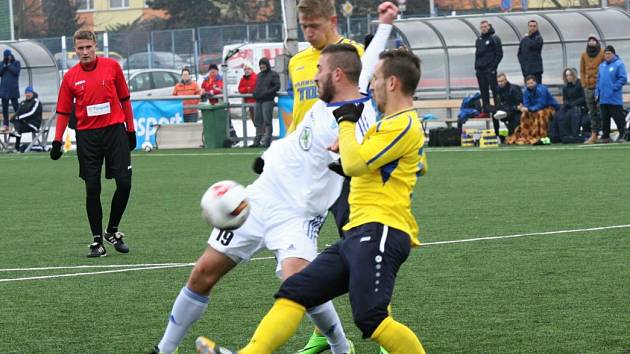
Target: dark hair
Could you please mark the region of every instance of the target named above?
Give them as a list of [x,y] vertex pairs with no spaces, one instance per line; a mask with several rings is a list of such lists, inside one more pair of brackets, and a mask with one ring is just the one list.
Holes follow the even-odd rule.
[[537,23],[537,21],[533,19],[530,19],[528,22],[528,24],[533,22],[534,23],[538,24]]
[[614,54],[616,54],[615,48],[611,45],[607,45],[605,48],[605,52],[610,52]]
[[401,89],[404,94],[409,95],[413,95],[421,78],[420,58],[406,48],[402,48],[387,50],[381,53],[379,57],[383,62],[381,67],[385,79],[393,75],[401,81],[402,85]]
[[208,70],[208,71],[213,70],[213,69],[218,71],[218,66],[215,64],[213,63],[209,65]]
[[322,50],[321,55],[328,55],[327,62],[332,69],[340,68],[344,73],[350,82],[354,83],[358,83],[362,67],[361,60],[356,48],[349,44],[334,44],[328,45]]
[[189,67],[185,67],[181,70],[181,74],[185,73],[183,72],[188,72],[190,74],[191,72]]
[[531,75],[527,75],[525,81],[526,82],[530,80],[532,80],[537,83],[537,79],[536,76],[529,74]]

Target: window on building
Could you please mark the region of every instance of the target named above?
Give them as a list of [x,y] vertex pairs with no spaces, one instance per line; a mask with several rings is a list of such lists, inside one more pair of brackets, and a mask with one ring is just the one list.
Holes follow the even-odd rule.
[[129,6],[129,0],[109,0],[109,6],[111,9],[120,8],[128,8]]
[[78,0],[78,10],[81,11],[93,10],[94,8],[94,0]]

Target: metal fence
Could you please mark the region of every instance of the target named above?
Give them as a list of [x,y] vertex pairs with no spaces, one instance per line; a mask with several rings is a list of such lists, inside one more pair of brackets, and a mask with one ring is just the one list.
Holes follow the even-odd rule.
[[[283,27],[281,22],[269,22],[237,25],[215,26],[207,26],[195,28],[141,32],[136,31],[104,32],[97,34],[98,54],[111,57],[119,61],[125,70],[152,68],[166,68],[179,70],[185,66],[191,68],[194,74],[205,74],[210,63],[221,63],[224,46],[237,43],[278,42],[283,41]],[[54,55],[59,69],[63,71],[77,63],[78,59],[74,53],[71,34],[64,37],[36,38],[35,40],[43,44]],[[368,16],[339,18],[339,31],[343,35],[361,42],[370,31],[370,24],[375,18]],[[298,40],[303,41],[301,32]]]

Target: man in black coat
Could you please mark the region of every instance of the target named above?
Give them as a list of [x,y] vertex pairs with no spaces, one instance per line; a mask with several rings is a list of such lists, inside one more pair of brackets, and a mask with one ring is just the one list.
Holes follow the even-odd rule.
[[39,130],[42,122],[42,105],[37,94],[30,85],[25,90],[25,99],[20,104],[15,114],[10,122],[14,125],[14,131],[10,132],[10,136],[15,137],[15,150],[19,151],[22,133],[33,132]]
[[483,20],[480,24],[481,35],[476,39],[475,65],[476,75],[482,100],[482,112],[488,114],[490,104],[489,99],[489,90],[492,90],[493,97],[496,101],[497,76],[496,75],[498,66],[501,61],[503,56],[502,45],[500,38],[496,35],[494,30],[487,20]]
[[542,37],[539,32],[537,22],[531,19],[528,23],[528,34],[521,40],[517,56],[519,61],[524,79],[531,74],[535,77],[538,84],[542,84],[543,64],[542,55],[541,55],[544,42]]
[[499,73],[497,76],[498,85],[496,91],[495,101],[495,106],[497,110],[494,116],[493,123],[496,135],[499,136],[499,121],[503,121],[508,129],[508,135],[512,135],[517,127],[519,126],[521,113],[519,107],[522,103],[522,90],[518,85],[510,83],[504,73]]
[[257,77],[255,88],[253,92],[253,96],[256,100],[254,118],[254,124],[256,128],[256,136],[252,147],[256,147],[260,146],[267,147],[271,144],[272,138],[272,131],[273,127],[272,123],[274,103],[275,97],[280,88],[280,83],[279,74],[271,69],[269,60],[266,58],[261,58],[259,62],[260,71]]

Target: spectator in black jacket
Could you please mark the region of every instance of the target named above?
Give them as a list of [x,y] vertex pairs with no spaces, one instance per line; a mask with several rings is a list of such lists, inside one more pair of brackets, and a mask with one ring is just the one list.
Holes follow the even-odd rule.
[[492,90],[493,97],[496,101],[497,74],[496,76],[498,66],[501,61],[503,56],[502,45],[500,38],[496,35],[494,29],[488,21],[484,20],[480,24],[481,35],[476,39],[475,65],[476,75],[482,99],[482,113],[488,114],[490,105],[489,90]]
[[523,76],[525,82],[527,76],[532,75],[535,77],[538,84],[542,84],[543,65],[542,54],[542,49],[544,42],[542,37],[539,32],[537,22],[531,19],[528,23],[528,34],[521,40],[517,56],[520,64]]
[[576,68],[566,68],[563,72],[563,79],[565,84],[562,89],[563,103],[560,109],[556,111],[555,116],[551,123],[549,135],[553,142],[574,143],[581,143],[585,140],[580,136],[586,133],[590,133],[590,121],[586,115],[587,110],[586,107],[585,92],[578,77]]
[[25,90],[25,99],[20,104],[14,116],[11,121],[15,129],[9,135],[15,137],[15,147],[16,151],[19,151],[22,133],[33,132],[39,130],[42,122],[42,105],[32,87],[28,86]]
[[566,68],[563,73],[563,78],[565,85],[562,89],[563,99],[563,107],[568,109],[575,108],[586,109],[585,97],[585,93],[580,80],[577,76],[577,70],[573,68]]
[[499,121],[503,121],[508,129],[508,135],[513,135],[515,129],[519,126],[521,113],[519,107],[522,103],[522,90],[518,85],[510,83],[504,73],[499,73],[496,79],[498,83],[496,91],[495,101],[495,106],[497,110],[494,116],[493,123],[496,135],[499,136]]
[[253,146],[254,147],[260,146],[267,147],[271,144],[272,138],[272,131],[273,127],[272,123],[274,103],[275,97],[280,88],[279,74],[272,70],[268,58],[262,58],[259,62],[260,73],[258,74],[255,88],[252,96],[256,99],[255,110],[254,124],[256,128],[256,135]]

